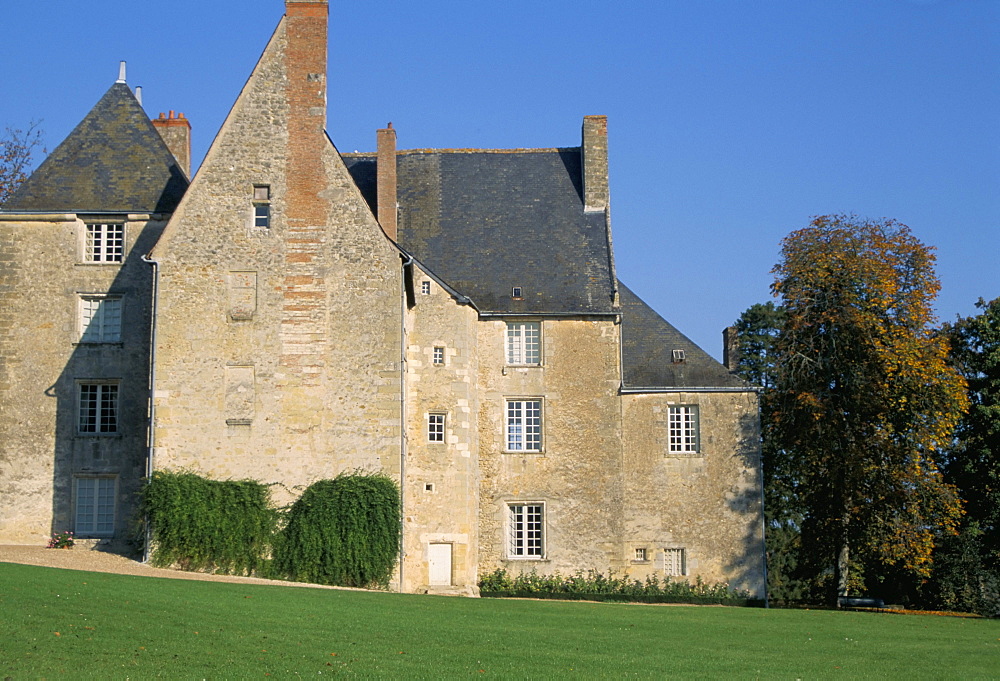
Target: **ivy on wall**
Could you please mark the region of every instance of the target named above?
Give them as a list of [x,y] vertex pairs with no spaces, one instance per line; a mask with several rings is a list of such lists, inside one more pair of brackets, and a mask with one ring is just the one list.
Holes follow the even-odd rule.
[[336,479],[319,481],[310,486],[288,511],[287,523],[276,548],[273,569],[274,574],[291,580],[315,583],[358,587],[387,586],[398,555],[401,525],[400,516],[400,491],[395,481],[383,474],[354,474],[340,474]]
[[151,538],[154,548],[150,561],[157,566],[179,565],[182,569],[215,571],[223,573],[247,575],[257,573],[262,569],[269,554],[279,519],[279,513],[271,507],[269,487],[253,480],[225,481],[208,480],[190,472],[156,471],[142,491],[141,507],[151,531]]
[[212,481],[189,472],[156,471],[143,489],[141,507],[151,532],[152,551],[151,562],[159,566],[177,565],[183,569],[270,577],[322,584],[359,587],[386,586],[399,555],[400,522],[400,493],[397,483],[384,474],[351,473],[313,483],[288,510],[273,509],[268,486],[255,481]]

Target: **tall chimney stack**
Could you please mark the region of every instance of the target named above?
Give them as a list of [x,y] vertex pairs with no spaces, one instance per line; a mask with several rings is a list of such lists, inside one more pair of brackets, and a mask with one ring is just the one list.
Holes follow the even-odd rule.
[[286,60],[286,96],[289,109],[288,117],[287,218],[291,229],[309,229],[325,224],[327,220],[325,200],[320,197],[327,188],[325,184],[326,176],[322,154],[327,144],[325,133],[326,112],[327,32],[328,8],[327,0],[286,0],[286,27],[287,37]]
[[189,120],[181,113],[175,117],[175,111],[170,111],[168,116],[161,112],[158,118],[151,121],[182,169],[186,176],[191,177],[191,128]]
[[585,211],[603,211],[608,207],[609,201],[608,159],[607,116],[585,116],[583,121],[582,144],[584,207]]
[[723,329],[723,363],[730,372],[734,372],[738,370],[740,358],[739,345],[739,339],[737,327],[731,326]]
[[396,152],[396,133],[390,121],[386,129],[377,129],[377,218],[384,231],[389,238],[396,242],[398,233],[397,218],[397,175]]

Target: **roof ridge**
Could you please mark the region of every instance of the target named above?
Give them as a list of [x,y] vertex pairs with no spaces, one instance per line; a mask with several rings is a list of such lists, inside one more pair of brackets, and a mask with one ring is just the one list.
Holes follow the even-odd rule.
[[[579,151],[580,146],[572,147],[524,148],[502,149],[459,148],[421,148],[397,150],[395,155],[420,154],[517,154],[540,153],[553,153]],[[342,157],[355,158],[374,158],[377,152],[360,152],[356,151],[342,153]]]

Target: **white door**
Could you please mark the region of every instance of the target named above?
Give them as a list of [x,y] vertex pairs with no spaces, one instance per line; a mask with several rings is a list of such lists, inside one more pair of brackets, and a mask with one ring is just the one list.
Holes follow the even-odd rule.
[[452,584],[452,545],[449,543],[430,543],[428,547],[428,559],[429,585],[433,586],[437,585],[446,586]]

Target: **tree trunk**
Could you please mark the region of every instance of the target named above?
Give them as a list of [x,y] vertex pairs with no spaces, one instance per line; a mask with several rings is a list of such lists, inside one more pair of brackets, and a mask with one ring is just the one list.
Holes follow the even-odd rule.
[[836,592],[835,597],[835,607],[840,607],[840,598],[848,596],[849,572],[849,563],[850,551],[848,535],[849,519],[849,514],[845,511],[841,519],[839,545],[835,569]]

